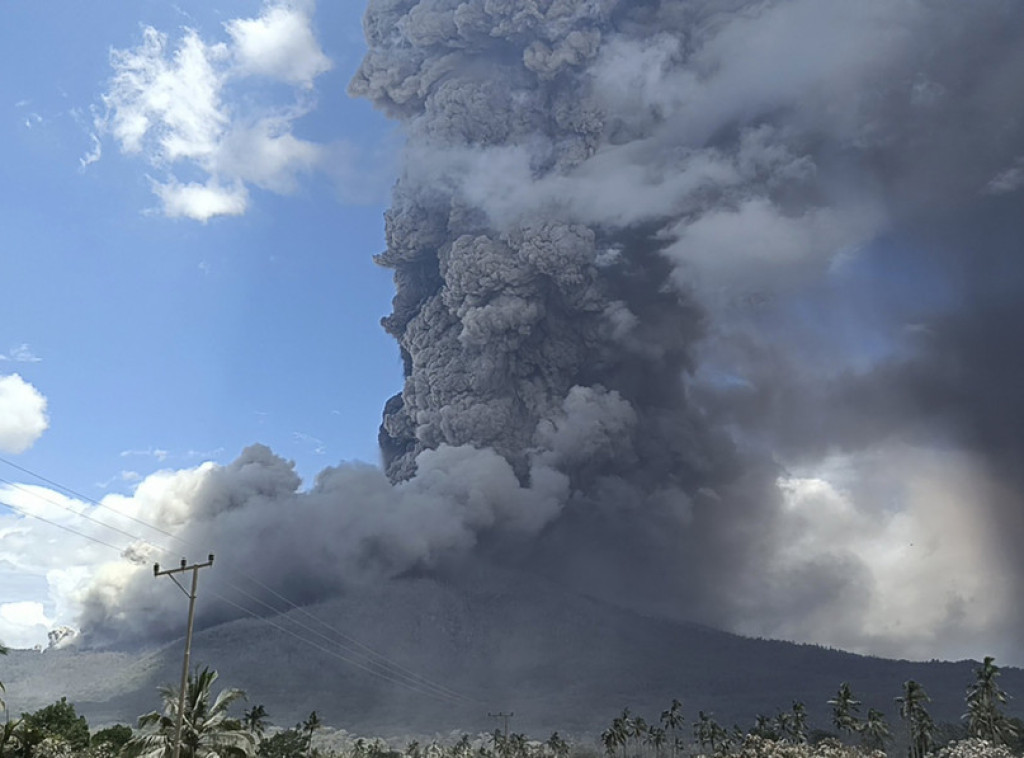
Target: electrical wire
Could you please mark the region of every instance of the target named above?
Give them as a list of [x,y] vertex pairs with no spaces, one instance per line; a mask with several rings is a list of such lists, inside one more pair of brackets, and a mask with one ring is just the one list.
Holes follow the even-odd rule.
[[[407,668],[340,631],[273,589],[252,577],[233,570],[230,571],[252,582],[298,612],[333,633],[338,639],[333,639],[290,616],[283,615],[282,611],[229,581],[227,585],[233,590],[284,618],[306,632],[361,658],[363,662],[333,651],[288,629],[218,593],[213,593],[224,602],[324,652],[383,679],[421,693],[449,701],[478,702]],[[0,462],[32,476],[58,490],[158,532],[188,547],[188,542],[167,531],[138,518],[125,514],[0,456]],[[68,511],[73,514],[156,549],[162,554],[169,554],[169,549],[81,512],[26,487],[0,478],[0,482]],[[4,505],[20,513],[122,553],[122,548],[0,500]]]

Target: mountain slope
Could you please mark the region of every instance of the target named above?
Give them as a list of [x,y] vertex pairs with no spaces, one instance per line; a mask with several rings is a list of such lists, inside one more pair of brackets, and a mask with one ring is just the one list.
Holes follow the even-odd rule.
[[[244,687],[253,703],[264,703],[276,724],[288,726],[315,709],[327,723],[362,733],[407,734],[462,729],[477,731],[495,727],[487,711],[514,711],[513,728],[537,734],[548,732],[596,733],[626,705],[653,720],[674,696],[682,699],[691,718],[698,709],[713,712],[720,722],[749,724],[757,713],[773,713],[797,699],[807,703],[814,726],[828,727],[827,701],[842,681],[849,681],[865,707],[878,707],[896,718],[892,702],[906,679],[920,680],[934,699],[931,708],[936,720],[958,721],[963,709],[963,690],[973,677],[973,663],[918,663],[877,659],[811,646],[744,638],[697,626],[648,617],[571,593],[527,575],[495,572],[482,579],[407,578],[363,589],[345,597],[267,619],[244,618],[197,632],[192,660],[218,669],[224,685]],[[66,694],[94,725],[127,720],[157,706],[155,687],[180,677],[181,641],[138,654],[51,649],[44,654],[16,651],[0,665],[13,711],[33,710]],[[466,700],[436,697],[373,675],[329,653],[352,656],[337,646],[332,628],[370,645],[396,663],[464,696]],[[1006,668],[1002,682],[1011,693],[1024,693],[1024,672]]]

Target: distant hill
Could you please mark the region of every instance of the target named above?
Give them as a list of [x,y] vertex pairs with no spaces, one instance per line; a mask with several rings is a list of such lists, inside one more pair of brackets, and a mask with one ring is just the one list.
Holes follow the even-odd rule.
[[[648,617],[579,595],[525,575],[496,572],[483,580],[451,581],[420,577],[396,580],[267,620],[247,619],[222,624],[196,633],[192,660],[218,669],[223,685],[244,687],[253,703],[264,703],[275,725],[291,726],[315,708],[326,723],[364,734],[422,734],[452,730],[485,731],[497,725],[487,711],[514,711],[512,728],[542,737],[553,730],[580,735],[598,733],[626,706],[654,721],[674,696],[682,699],[689,721],[699,709],[713,713],[720,723],[749,725],[758,713],[772,714],[798,700],[806,702],[813,726],[829,728],[828,700],[846,680],[865,707],[878,707],[896,721],[893,700],[907,678],[920,681],[932,697],[931,712],[937,721],[960,721],[965,686],[972,681],[975,663],[889,661],[806,645],[749,639],[695,625]],[[129,723],[158,705],[156,685],[179,680],[181,640],[145,652],[15,651],[0,663],[0,679],[7,684],[7,700],[14,713],[33,710],[66,695],[94,726],[120,721]],[[286,629],[313,640],[320,647],[349,655],[332,644],[333,634],[306,613],[385,654],[393,661],[470,699],[438,699],[374,676],[293,637]],[[1024,693],[1024,671],[1005,668],[1002,684],[1010,693]]]

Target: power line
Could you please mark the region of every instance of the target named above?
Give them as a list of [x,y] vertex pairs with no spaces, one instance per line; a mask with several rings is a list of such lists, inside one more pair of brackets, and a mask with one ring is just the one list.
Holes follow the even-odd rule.
[[[50,504],[67,510],[75,515],[118,533],[135,541],[140,541],[162,550],[166,552],[166,549],[152,543],[136,535],[105,522],[99,520],[86,513],[74,509],[69,505],[65,504],[44,496],[22,485],[0,478],[0,483],[5,484],[12,488],[19,490]],[[124,515],[112,509],[107,509],[119,515]]]
[[0,500],[0,504],[24,516],[36,519],[67,532],[71,533],[104,546],[115,550],[119,553],[122,553],[122,548],[89,535],[21,508],[4,500]]
[[460,697],[456,698],[448,697],[436,692],[423,689],[406,682],[394,679],[359,662],[309,640],[291,630],[236,603],[220,593],[214,592],[212,593],[226,603],[254,618],[261,621],[314,647],[326,654],[339,659],[368,673],[391,683],[401,685],[427,695],[447,701],[460,700],[471,702],[476,702],[466,698]]
[[[362,658],[366,664],[332,651],[230,600],[219,593],[213,593],[218,598],[249,615],[273,626],[322,651],[392,683],[402,685],[419,692],[448,700],[471,702],[476,701],[407,668],[340,631],[255,578],[236,571],[230,571],[247,579],[290,606],[299,613],[326,628],[341,640],[335,640],[293,618],[287,617],[289,621],[305,631]],[[0,462],[32,476],[59,490],[161,533],[181,544],[188,545],[186,541],[173,534],[142,520],[121,512],[1,457]],[[155,548],[165,555],[168,549],[91,516],[15,483],[0,478],[1,482],[124,536]],[[3,502],[12,509],[122,553],[122,548]],[[228,581],[230,588],[271,611],[280,614],[281,610]],[[384,671],[377,671],[372,665]],[[361,648],[364,652],[352,648]]]
[[180,758],[181,737],[184,718],[184,707],[186,695],[192,642],[195,611],[195,603],[198,592],[198,584],[199,570],[203,568],[212,567],[214,560],[214,555],[210,554],[207,563],[188,565],[186,560],[182,559],[180,567],[161,571],[158,563],[154,564],[153,570],[155,578],[167,574],[184,592],[184,587],[178,582],[174,575],[188,571],[192,571],[191,591],[186,592],[189,598],[187,629],[177,709],[173,758]]
[[[293,618],[283,616],[291,623],[319,638],[365,660],[367,665],[376,666],[384,670],[388,676],[406,680],[418,689],[426,688],[433,690],[443,698],[471,702],[475,701],[406,668],[344,634],[331,625],[300,607],[293,604],[294,609],[301,611],[306,616],[313,619],[343,640],[351,640],[348,643],[333,639]],[[228,583],[229,587],[275,613],[282,614],[281,610],[269,604],[234,584]],[[268,619],[246,609],[247,613],[263,620]],[[364,647],[369,653],[360,652],[352,647]],[[278,594],[268,587],[262,585],[270,592]],[[221,599],[229,602],[224,596],[217,594]],[[286,602],[292,602],[281,596]],[[230,603],[240,608],[236,603]],[[343,659],[352,662],[349,658]]]
[[138,518],[121,512],[103,503],[48,478],[0,456],[0,462],[17,470],[27,474],[79,500],[116,514],[138,524],[158,532],[165,536],[177,539],[172,533]]

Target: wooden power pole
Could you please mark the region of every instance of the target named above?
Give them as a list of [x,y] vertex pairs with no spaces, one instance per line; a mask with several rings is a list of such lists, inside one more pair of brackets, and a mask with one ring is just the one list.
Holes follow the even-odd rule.
[[[194,620],[195,602],[197,595],[199,569],[212,566],[214,561],[214,555],[210,554],[206,563],[187,565],[187,560],[183,558],[179,567],[162,571],[158,563],[154,563],[154,577],[168,575],[174,582],[189,598],[189,606],[186,639],[182,672],[179,694],[179,699],[174,744],[173,758],[180,758],[180,751],[184,712],[185,693],[187,688]],[[191,591],[186,590],[173,575],[187,571],[192,571]]]
[[503,719],[504,725],[504,736],[506,743],[508,739],[509,723],[509,719],[514,716],[514,712],[505,713],[500,712],[496,713],[488,713],[488,716],[494,718]]

